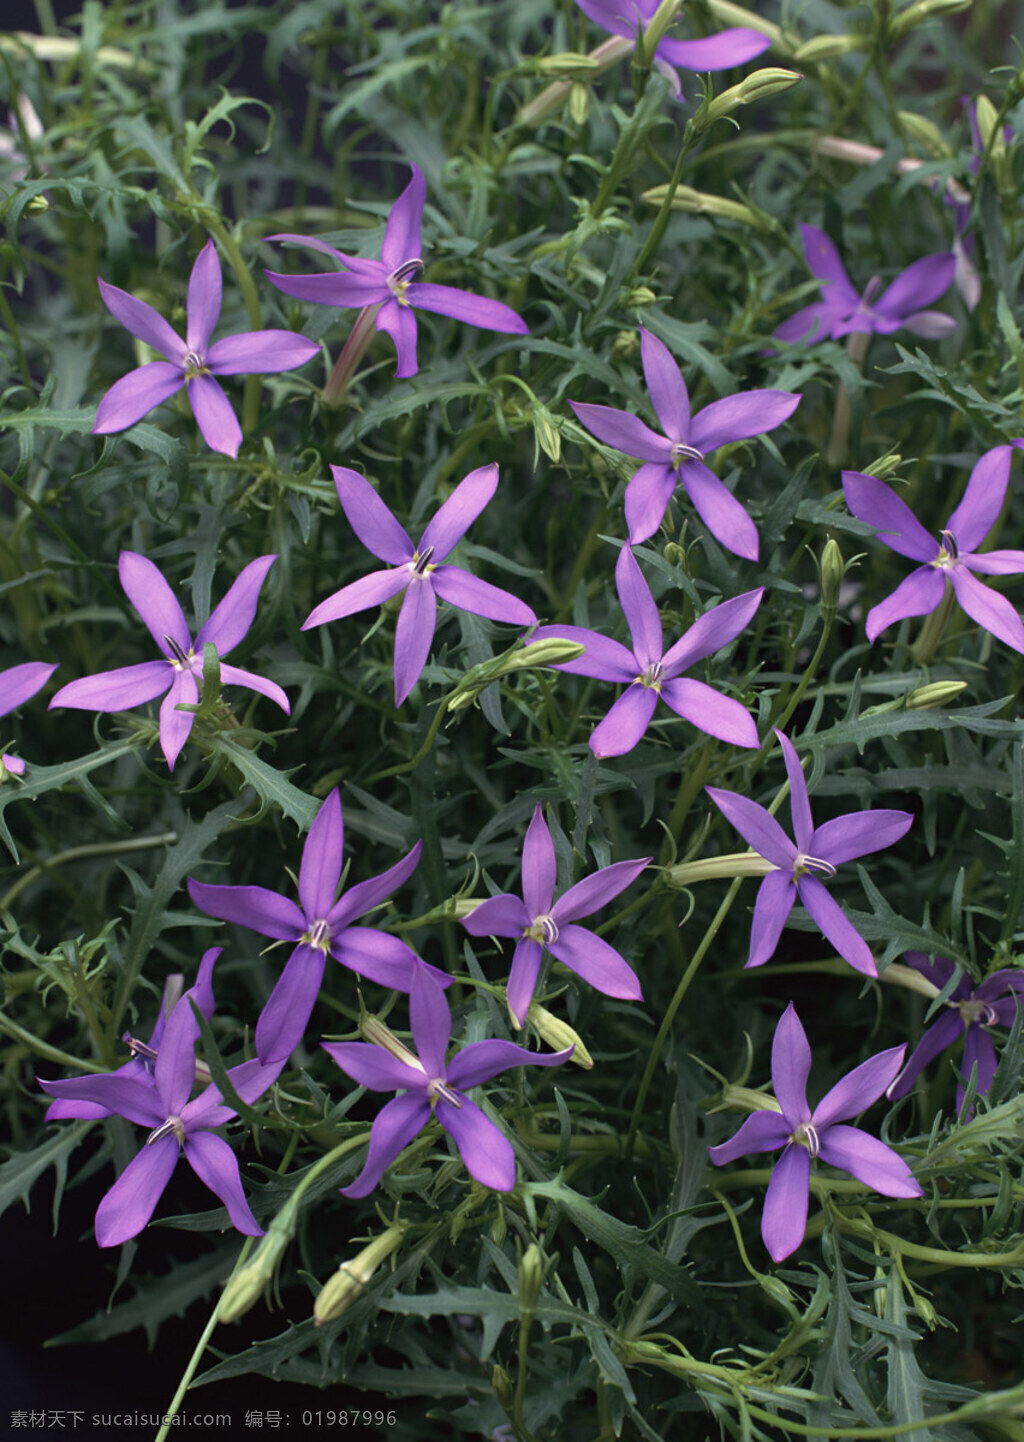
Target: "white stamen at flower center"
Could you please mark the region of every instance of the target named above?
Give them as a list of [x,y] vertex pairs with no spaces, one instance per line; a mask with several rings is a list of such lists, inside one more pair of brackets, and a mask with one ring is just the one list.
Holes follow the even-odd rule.
[[988,1027],[998,1024],[998,1018],[995,1009],[987,1003],[981,1000],[968,999],[955,1003],[951,1003],[958,1011],[965,1027],[977,1024]]
[[307,931],[298,938],[301,943],[328,953],[330,942],[330,927],[328,922],[322,918],[314,921]]
[[535,918],[533,922],[523,933],[523,939],[532,939],[544,945],[549,946],[558,941],[559,929],[551,914],[545,914]]
[[442,1099],[460,1110],[462,1106],[462,1102],[457,1092],[448,1085],[444,1079],[438,1077],[430,1080],[427,1087],[427,1094],[433,1106],[438,1099]]
[[794,862],[794,876],[799,877],[808,873],[817,873],[829,879],[834,878],[836,874],[836,867],[826,860],[799,852]]
[[185,1135],[185,1128],[180,1116],[172,1115],[150,1133],[146,1140],[145,1145],[150,1145],[167,1136],[174,1134],[177,1138],[179,1147],[183,1146]]
[[937,557],[931,564],[936,567],[943,568],[949,568],[957,564],[959,560],[959,554],[958,545],[955,537],[951,531],[945,530],[941,532],[942,543]]
[[650,663],[636,679],[638,683],[659,693],[661,688],[661,681],[664,667],[660,661]]
[[157,1060],[157,1051],[151,1046],[136,1039],[125,1033],[122,1038],[132,1052],[133,1056],[152,1061]]
[[190,350],[186,354],[182,363],[186,381],[209,373],[209,368],[195,351]]
[[806,1147],[812,1159],[816,1158],[820,1151],[820,1140],[818,1131],[808,1122],[799,1125],[789,1137],[789,1142]]
[[703,461],[704,455],[699,449],[683,442],[676,442],[672,447],[669,458],[672,466],[677,468],[687,461]]
[[169,661],[176,670],[191,670],[194,654],[191,650],[186,654],[179,644],[171,637],[165,634],[164,640],[174,659]]
[[422,576],[437,568],[430,563],[435,548],[429,545],[421,556],[417,550],[414,554],[412,564],[413,575]]
[[410,304],[406,297],[406,290],[410,279],[417,271],[422,270],[424,264],[421,258],[417,257],[404,262],[387,276],[386,283],[389,289],[399,304],[407,306]]

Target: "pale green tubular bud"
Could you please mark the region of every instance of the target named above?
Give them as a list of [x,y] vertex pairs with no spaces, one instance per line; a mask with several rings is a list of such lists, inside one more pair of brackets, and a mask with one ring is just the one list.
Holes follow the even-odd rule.
[[907,709],[937,709],[958,698],[968,686],[968,682],[948,680],[933,683],[917,688],[907,697],[906,704]]
[[425,1068],[419,1058],[394,1035],[384,1022],[374,1015],[365,1015],[360,1018],[359,1031],[364,1040],[385,1050],[397,1060],[426,1076]]
[[483,897],[470,897],[454,897],[451,903],[451,913],[454,919],[461,920],[467,917],[489,898]]
[[627,298],[627,304],[636,308],[642,308],[650,306],[657,302],[657,294],[647,286],[640,286],[629,291]]
[[559,462],[561,451],[561,437],[550,412],[538,401],[531,406],[534,433],[541,450],[554,462]]
[[[706,214],[732,220],[757,230],[764,230],[763,222],[749,206],[717,195],[703,193],[679,184],[675,190],[671,203],[671,209],[696,214]],[[660,206],[664,203],[668,190],[668,185],[660,185],[643,192],[641,198],[648,203]]]
[[898,117],[906,133],[924,151],[929,155],[938,158],[950,157],[953,152],[937,126],[925,117],[913,112],[899,111]]
[[804,78],[796,71],[769,67],[754,72],[738,84],[727,89],[710,101],[702,116],[698,116],[698,122],[707,125],[727,116],[740,107],[770,98],[791,88]]
[[795,63],[817,63],[833,59],[843,55],[864,49],[864,43],[860,38],[847,34],[840,35],[823,35],[817,36],[801,44],[794,52],[792,58]]
[[571,85],[568,98],[568,109],[571,122],[578,127],[583,127],[589,115],[591,100],[591,93],[588,85],[575,80]]
[[775,1098],[765,1093],[746,1087],[728,1084],[722,1090],[719,1105],[714,1109],[727,1108],[747,1111],[751,1113],[762,1111],[773,1111],[781,1113],[781,1106]]
[[913,29],[929,20],[942,18],[969,9],[974,0],[918,0],[917,4],[913,5],[892,19],[889,29],[889,38],[890,42],[901,38]]
[[916,992],[930,999],[939,995],[939,989],[927,978],[912,968],[901,963],[893,962],[879,973],[879,980]]
[[820,564],[821,584],[821,607],[823,619],[829,622],[833,620],[838,609],[841,586],[845,571],[845,562],[838,544],[834,538],[829,538],[823,551]]
[[403,1224],[393,1224],[348,1262],[343,1263],[323,1287],[315,1299],[314,1308],[315,1325],[319,1327],[339,1317],[361,1298],[367,1285],[384,1261],[399,1247],[407,1229]]
[[601,68],[599,62],[593,56],[571,52],[563,52],[539,58],[534,62],[534,68],[540,73],[553,75],[565,79],[573,80],[595,73]]
[[551,637],[527,646],[520,642],[501,655],[470,669],[463,677],[447,703],[447,710],[452,712],[464,709],[472,704],[484,687],[504,676],[523,670],[559,665],[577,659],[585,653],[586,648],[582,643],[565,638]]
[[866,469],[866,474],[878,479],[885,479],[896,473],[902,464],[902,456],[896,453],[887,453],[886,455],[872,462]]
[[980,95],[975,103],[975,114],[979,133],[983,144],[986,149],[990,148],[995,152],[997,146],[1005,145],[1001,131],[998,125],[998,112],[988,97]]
[[503,1366],[496,1364],[491,1370],[491,1384],[496,1397],[500,1405],[507,1411],[511,1410],[514,1400],[514,1388],[509,1374]]
[[592,1069],[594,1064],[592,1057],[574,1029],[534,1000],[527,1011],[526,1021],[533,1026],[544,1041],[555,1051],[561,1051],[573,1046],[571,1061],[583,1069]]
[[219,1322],[228,1323],[236,1321],[246,1314],[263,1294],[273,1279],[285,1251],[292,1239],[297,1208],[289,1201],[273,1221],[250,1259],[227,1283],[221,1299],[218,1315]]
[[543,1284],[546,1269],[542,1252],[536,1243],[530,1243],[520,1259],[518,1269],[518,1299],[521,1316],[533,1317]]
[[648,68],[653,63],[657,48],[682,8],[683,0],[661,0],[657,10],[644,30],[642,38],[636,48],[637,63]]
[[669,885],[677,889],[684,889],[702,881],[725,878],[748,877],[764,877],[777,868],[765,858],[752,851],[735,853],[678,864],[666,869],[665,876]]

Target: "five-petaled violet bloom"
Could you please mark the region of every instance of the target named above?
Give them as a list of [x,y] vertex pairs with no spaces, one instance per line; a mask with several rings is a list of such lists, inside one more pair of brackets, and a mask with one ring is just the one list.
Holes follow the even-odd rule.
[[753,1113],[729,1142],[709,1148],[710,1160],[719,1167],[742,1156],[784,1148],[770,1179],[762,1217],[762,1238],[774,1262],[783,1261],[802,1243],[806,1227],[811,1159],[816,1158],[845,1171],[879,1194],[899,1198],[918,1198],[924,1193],[907,1165],[893,1149],[861,1129],[840,1124],[856,1116],[881,1097],[901,1066],[906,1047],[901,1045],[877,1054],[851,1071],[829,1091],[812,1113],[805,1094],[812,1059],[807,1037],[791,1002],[778,1023],[773,1042],[771,1071],[774,1095],[782,1111],[764,1110]]
[[541,1055],[500,1039],[483,1040],[463,1047],[449,1063],[445,1063],[451,1028],[450,1011],[444,993],[425,967],[415,975],[410,992],[411,1029],[418,1056],[381,1027],[381,1043],[323,1043],[324,1048],[341,1068],[359,1084],[375,1091],[401,1090],[403,1094],[386,1103],[373,1123],[368,1154],[361,1175],[349,1186],[340,1190],[348,1199],[368,1196],[389,1166],[435,1114],[442,1127],[452,1137],[470,1174],[482,1185],[498,1191],[509,1191],[515,1186],[515,1165],[512,1144],[465,1093],[509,1068],[526,1065],[557,1066],[569,1059],[572,1049]]
[[1011,602],[979,581],[974,573],[997,576],[1024,572],[1024,550],[976,551],[998,520],[1007,490],[1013,445],[999,445],[982,456],[973,468],[964,496],[937,539],[922,526],[901,498],[879,479],[862,473],[843,472],[843,491],[850,513],[878,530],[878,539],[894,551],[922,564],[885,600],[868,612],[865,632],[872,643],[884,629],[904,618],[930,614],[942,604],[950,586],[962,608],[973,621],[1018,652],[1024,653],[1024,624]]
[[[182,1154],[200,1179],[221,1199],[235,1228],[248,1235],[262,1235],[243,1193],[237,1160],[229,1144],[213,1132],[237,1114],[233,1107],[224,1103],[216,1085],[210,1083],[195,1099],[190,1100],[196,1079],[195,1045],[200,1030],[188,1000],[196,989],[180,998],[165,1023],[151,1068],[131,1076],[131,1063],[117,1072],[56,1082],[39,1082],[48,1094],[80,1107],[90,1103],[151,1129],[144,1145],[101,1202],[94,1221],[97,1241],[102,1248],[117,1245],[137,1235],[147,1224]],[[275,1082],[282,1065],[264,1066],[254,1059],[228,1069],[227,1074],[237,1095],[250,1105]],[[209,952],[205,958],[207,983],[212,960]],[[64,1115],[97,1115],[77,1110]]]
[[[965,973],[946,998],[944,1012],[925,1032],[903,1070],[887,1090],[888,1098],[896,1100],[908,1094],[921,1071],[961,1035],[965,1034],[962,1071],[968,1078],[976,1064],[976,1094],[985,1095],[991,1086],[998,1065],[991,1033],[992,1027],[1012,1027],[1018,1007],[1024,1005],[1024,970],[1004,968],[993,973],[976,987]],[[944,957],[930,958],[921,953],[907,953],[904,958],[907,964],[933,985],[936,997],[947,986],[957,969],[953,961]],[[964,1087],[958,1083],[956,1095],[957,1112],[962,1107]]]
[[603,994],[626,1000],[643,999],[639,979],[619,953],[602,939],[574,922],[600,908],[626,888],[650,862],[650,858],[614,863],[577,882],[553,902],[556,879],[556,858],[550,834],[539,804],[534,812],[523,846],[522,867],[523,898],[505,893],[483,902],[461,922],[472,936],[503,936],[517,939],[507,986],[507,1004],[516,1027],[522,1027],[535,990],[544,950]]
[[906,833],[915,818],[908,812],[882,809],[846,814],[815,827],[812,819],[806,783],[795,748],[785,735],[775,730],[783,752],[790,788],[790,805],[795,843],[767,810],[743,795],[711,787],[705,788],[717,807],[771,868],[760,886],[754,910],[748,968],[762,965],[773,955],[790,912],[798,898],[825,937],[852,967],[869,976],[878,975],[872,952],[819,878],[833,879],[840,864],[892,845]]
[[628,544],[621,547],[616,567],[616,587],[631,633],[632,649],[588,629],[570,625],[551,625],[539,628],[530,638],[531,643],[555,636],[585,644],[586,653],[574,661],[553,665],[552,669],[620,683],[627,687],[592,733],[589,746],[597,757],[619,756],[631,751],[645,734],[660,697],[672,710],[706,733],[734,745],[751,748],[760,745],[754,719],[737,700],[722,696],[703,682],[682,676],[689,667],[727,646],[747,627],[763,596],[763,587],[725,602],[702,615],[666,653],[658,608]]
[[175,709],[181,704],[196,704],[203,675],[203,646],[208,643],[215,647],[220,665],[220,679],[223,684],[244,686],[271,699],[288,714],[290,709],[286,695],[276,683],[220,660],[241,642],[253,624],[259,592],[276,555],[267,555],[247,564],[193,641],[180,605],[164,577],[149,559],[132,551],[120,553],[119,574],[123,589],[164,656],[160,659],[104,672],[69,683],[55,694],[49,706],[118,713],[167,693],[160,709],[159,728],[161,748],[171,770],[193,727],[194,713]]
[[955,320],[940,312],[924,308],[944,294],[953,281],[957,259],[952,252],[935,253],[909,265],[880,296],[881,280],[873,276],[861,297],[848,277],[833,241],[821,229],[807,223],[801,227],[808,267],[822,282],[821,298],[788,318],[774,333],[775,338],[789,342],[812,342],[856,333],[888,335],[902,328],[929,339],[943,337],[956,328]]
[[[37,662],[27,662],[0,671],[0,718],[20,707],[43,687],[57,668],[57,664]],[[26,765],[20,758],[6,754],[0,742],[0,783],[9,775],[22,776]]]
[[[683,98],[675,66],[697,72],[711,72],[732,68],[760,55],[771,45],[770,37],[746,26],[727,29],[713,36],[687,41],[664,36],[655,48],[653,64],[671,82],[676,99]],[[577,4],[594,23],[616,36],[636,42],[641,31],[647,30],[662,0],[577,0]]]
[[427,187],[421,171],[413,164],[411,181],[391,209],[386,225],[380,260],[367,259],[342,253],[317,238],[293,234],[280,234],[268,238],[308,246],[331,257],[345,268],[345,273],[321,273],[308,277],[266,272],[273,284],[289,296],[325,306],[375,308],[375,328],[392,336],[397,352],[396,378],[406,378],[417,374],[417,326],[414,309],[442,314],[485,330],[515,334],[528,334],[528,326],[514,310],[500,302],[449,286],[416,281],[412,278],[422,269],[421,223]]
[[[422,845],[418,842],[404,858],[386,872],[349,888],[335,900],[342,869],[344,830],[339,793],[336,787],[322,803],[305,840],[298,882],[299,904],[263,887],[212,885],[189,879],[187,888],[194,903],[209,915],[293,944],[293,951],[259,1019],[254,1037],[259,1058],[266,1064],[286,1058],[300,1042],[316,1000],[328,955],[357,973],[391,989],[407,992],[418,969],[424,965],[399,937],[352,923],[384,902],[416,869]],[[431,968],[426,968],[446,985],[452,979]]]
[[100,293],[109,311],[134,336],[168,358],[141,366],[114,384],[99,404],[93,434],[105,434],[124,430],[141,420],[148,412],[187,385],[189,401],[202,434],[212,449],[235,458],[243,438],[236,416],[215,376],[277,373],[305,365],[319,349],[316,343],[287,330],[275,329],[235,334],[209,344],[220,313],[222,296],[222,275],[213,240],[206,244],[194,263],[188,288],[186,337],[183,341],[154,308],[99,278]]
[[395,635],[395,703],[399,706],[409,695],[427,661],[436,625],[437,597],[474,614],[520,626],[534,625],[537,617],[529,607],[509,593],[479,579],[462,568],[442,563],[495,494],[499,468],[493,464],[475,469],[462,480],[428,524],[417,546],[364,476],[345,467],[331,467],[342,508],[358,538],[371,553],[389,564],[389,570],[375,571],[335,592],[314,609],[302,626],[303,631],[380,604],[404,592]]
[[758,532],[747,512],[705,462],[705,457],[719,447],[773,430],[790,417],[802,398],[799,394],[771,389],[754,390],[715,401],[691,418],[688,391],[678,366],[664,343],[646,329],[641,329],[642,364],[651,400],[664,434],[660,436],[632,413],[590,403],[569,402],[581,423],[603,443],[644,462],[626,485],[625,512],[631,544],[644,541],[657,532],[677,484],[681,484],[703,522],[723,547],[746,559],[757,560],[759,551]]

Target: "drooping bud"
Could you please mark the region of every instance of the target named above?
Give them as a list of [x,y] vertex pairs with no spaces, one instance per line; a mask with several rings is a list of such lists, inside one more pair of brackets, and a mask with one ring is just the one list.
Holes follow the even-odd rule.
[[562,1051],[571,1046],[573,1050],[570,1060],[581,1068],[589,1070],[593,1068],[593,1059],[577,1033],[570,1025],[557,1017],[534,999],[527,1010],[526,1021],[533,1026],[544,1041],[555,1051]]
[[958,698],[968,686],[968,682],[948,680],[933,683],[917,688],[909,694],[906,700],[906,709],[937,709]]
[[795,63],[818,63],[863,49],[865,42],[859,37],[847,34],[821,35],[812,38],[801,44],[795,51],[792,57]]
[[898,117],[905,131],[916,144],[929,155],[939,158],[949,157],[954,153],[937,126],[925,117],[914,112],[900,111]]
[[322,1326],[340,1316],[361,1298],[367,1285],[384,1261],[399,1247],[407,1229],[403,1224],[393,1224],[348,1262],[343,1263],[323,1287],[315,1299],[314,1308],[315,1326]]
[[464,709],[475,701],[481,690],[502,677],[522,670],[553,666],[577,659],[586,652],[582,643],[563,638],[551,637],[529,645],[517,642],[507,651],[489,661],[478,664],[466,672],[447,702],[447,710],[452,712]]
[[591,55],[568,52],[561,52],[552,55],[536,58],[533,68],[540,73],[559,77],[564,79],[573,80],[592,74],[601,68],[599,62]]
[[271,1224],[251,1258],[227,1283],[219,1307],[218,1320],[223,1323],[231,1323],[238,1320],[249,1311],[273,1280],[282,1257],[293,1236],[296,1212],[295,1206],[289,1201]]

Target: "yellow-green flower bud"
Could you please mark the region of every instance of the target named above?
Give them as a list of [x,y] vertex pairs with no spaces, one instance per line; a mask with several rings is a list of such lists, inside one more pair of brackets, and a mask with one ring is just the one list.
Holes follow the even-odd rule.
[[997,147],[1006,147],[1001,129],[998,124],[998,112],[990,100],[986,96],[980,95],[975,103],[975,115],[979,133],[983,146],[987,149],[991,148],[995,152]]
[[551,55],[538,58],[534,63],[534,67],[538,72],[571,79],[593,73],[600,68],[599,61],[592,56],[573,52],[561,52]]
[[378,1017],[370,1015],[360,1017],[359,1030],[364,1040],[385,1050],[396,1059],[425,1075],[425,1070],[422,1063],[416,1055],[400,1041]]
[[886,479],[889,475],[894,475],[902,464],[902,456],[895,453],[888,453],[882,457],[872,462],[866,469],[866,473],[878,479]]
[[939,994],[939,989],[927,978],[912,968],[901,963],[892,962],[879,975],[879,980],[900,986],[918,993],[931,999]]
[[518,1269],[518,1301],[521,1315],[530,1316],[534,1314],[543,1284],[546,1269],[542,1252],[536,1243],[530,1243],[520,1259]]
[[25,213],[31,216],[37,216],[49,211],[49,201],[43,193],[30,198],[25,208]]
[[563,1051],[571,1045],[574,1049],[570,1060],[583,1069],[593,1069],[593,1059],[577,1033],[570,1025],[557,1017],[535,1000],[530,1003],[525,1020],[533,1026],[544,1041],[555,1051]]
[[461,920],[468,916],[489,898],[469,896],[462,896],[451,899],[451,911],[454,919]]
[[747,1087],[730,1085],[724,1086],[720,1099],[720,1106],[754,1113],[760,1111],[770,1111],[781,1112],[781,1106],[775,1098],[765,1093]]
[[773,864],[754,851],[742,852],[677,864],[666,869],[665,876],[669,885],[677,889],[684,889],[703,881],[716,879],[754,876],[763,877],[776,869]]
[[664,548],[664,558],[669,564],[686,569],[686,552],[684,548],[676,543],[669,541]]
[[351,1260],[342,1264],[317,1295],[314,1305],[315,1324],[319,1326],[336,1319],[360,1299],[367,1285],[381,1265],[399,1247],[406,1230],[404,1225],[394,1224],[374,1240]]
[[889,38],[891,42],[901,38],[919,25],[931,19],[940,18],[960,12],[970,7],[974,0],[918,0],[917,4],[913,5],[892,19],[889,28]]
[[231,1323],[239,1319],[249,1311],[272,1281],[284,1252],[289,1244],[292,1236],[291,1212],[289,1209],[288,1223],[280,1228],[273,1224],[264,1236],[252,1257],[227,1283],[219,1307],[218,1318],[221,1323]]
[[554,462],[559,462],[561,450],[561,438],[550,412],[540,402],[535,402],[531,408],[534,432],[541,450]]
[[576,80],[571,86],[568,99],[568,109],[571,122],[578,127],[584,126],[590,112],[591,94],[589,86]]
[[655,304],[657,300],[657,294],[647,286],[641,286],[630,290],[627,297],[627,304],[636,308],[642,308]]
[[661,0],[657,10],[644,30],[642,39],[636,48],[637,63],[648,67],[653,64],[656,50],[681,9],[684,0]]
[[[678,185],[673,196],[670,208],[696,214],[706,214],[736,221],[757,230],[764,230],[763,222],[749,206],[715,195],[699,192],[687,186]],[[643,192],[641,198],[648,203],[660,206],[664,203],[668,190],[668,185],[660,185]]]
[[792,57],[795,63],[817,63],[829,60],[848,53],[861,50],[864,42],[858,37],[847,34],[823,35],[814,37],[803,43],[796,49]]
[[612,345],[612,355],[615,360],[629,360],[636,354],[640,345],[640,339],[636,331],[620,331],[615,336]]
[[803,76],[797,72],[775,67],[767,67],[754,72],[737,85],[730,87],[712,100],[698,120],[707,126],[727,116],[739,107],[768,99],[791,88],[802,80]]
[[759,1279],[759,1283],[765,1294],[775,1301],[786,1307],[793,1305],[797,1300],[795,1294],[776,1276],[769,1274],[762,1274]]
[[821,607],[823,615],[828,619],[833,619],[838,608],[841,585],[845,572],[845,562],[838,544],[834,538],[829,538],[823,551],[820,565],[821,575]]
[[491,1384],[498,1402],[506,1411],[510,1410],[514,1402],[514,1389],[509,1374],[503,1366],[496,1364],[491,1370]]
[[938,127],[925,117],[914,112],[900,111],[898,117],[905,131],[916,144],[931,157],[947,157],[953,154],[952,149],[947,143]]
[[967,687],[968,682],[948,680],[933,683],[917,688],[911,692],[906,701],[907,709],[937,709],[958,698]]

